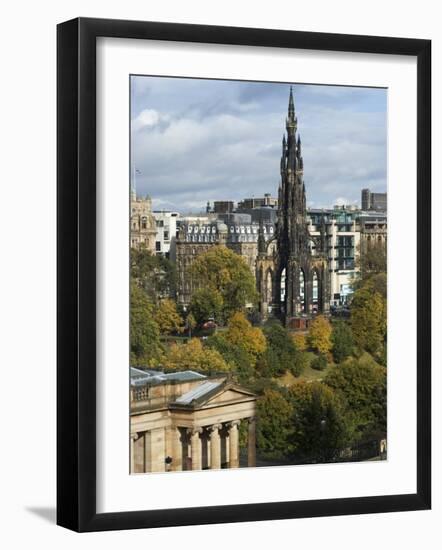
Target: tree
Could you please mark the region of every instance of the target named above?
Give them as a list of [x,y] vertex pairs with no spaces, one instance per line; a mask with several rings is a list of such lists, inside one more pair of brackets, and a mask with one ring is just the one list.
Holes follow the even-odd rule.
[[239,382],[249,384],[253,379],[255,372],[253,358],[246,350],[244,346],[240,343],[233,344],[226,339],[225,333],[221,332],[218,332],[208,338],[206,342],[207,346],[216,350],[220,353],[224,360],[231,368],[233,374],[235,375]]
[[185,344],[172,344],[165,359],[165,367],[169,369],[178,371],[191,370],[207,374],[230,371],[233,368],[224,360],[222,356],[217,350],[207,346],[203,346],[200,339],[194,338]]
[[218,322],[221,320],[223,308],[223,299],[221,295],[218,291],[203,287],[195,291],[192,296],[190,306],[190,311],[197,323],[202,324],[212,317]]
[[152,254],[151,252],[145,249],[131,249],[130,253],[131,279],[146,292],[151,302],[155,304],[162,298],[174,298],[176,289],[176,281],[177,277],[175,264],[166,258]]
[[291,442],[294,436],[294,428],[292,420],[293,408],[290,402],[282,395],[281,391],[268,388],[263,391],[263,395],[257,400],[257,432],[256,437],[257,447],[260,453],[268,458],[279,459],[289,457],[293,450],[293,445]]
[[293,334],[293,339],[295,343],[296,348],[300,351],[306,351],[308,347],[307,344],[307,338],[306,334],[298,332],[297,332]]
[[340,363],[345,359],[352,354],[353,348],[353,335],[350,326],[344,320],[339,320],[333,324],[333,330],[331,338],[332,344],[332,351],[333,357],[336,363]]
[[356,265],[359,266],[362,280],[369,278],[372,274],[387,273],[387,250],[386,243],[382,241],[376,241],[372,242],[365,242],[359,246],[360,251],[359,258]]
[[352,427],[346,418],[342,405],[332,389],[317,381],[312,382],[300,381],[291,386],[288,391],[290,403],[293,409],[293,435],[289,440],[296,456],[304,460],[316,462],[323,462],[332,460],[338,456],[340,451],[347,446],[352,436]]
[[312,368],[316,370],[321,371],[325,370],[327,367],[327,359],[325,355],[322,354],[316,357],[315,357],[311,364],[311,368]]
[[130,357],[132,365],[149,366],[157,366],[161,361],[163,354],[163,349],[160,342],[160,333],[159,328],[153,317],[153,307],[145,292],[134,283],[132,282],[130,290]]
[[383,348],[386,335],[387,324],[386,319],[386,301],[373,287],[369,282],[354,293],[351,305],[351,328],[355,343],[361,348],[376,356],[381,356],[383,352]]
[[340,365],[326,376],[325,384],[334,390],[339,398],[346,408],[346,413],[355,427],[356,434],[360,437],[371,432],[386,432],[386,368],[379,365],[371,358],[366,356],[358,360],[354,359]]
[[224,246],[215,246],[197,257],[191,268],[191,274],[194,280],[209,292],[217,292],[222,299],[222,315],[224,320],[228,319],[234,312],[244,310],[245,306],[249,303],[253,304],[257,302],[258,296],[255,286],[255,281],[252,273],[246,262],[241,256]]
[[225,333],[225,338],[227,342],[235,346],[239,346],[243,347],[251,359],[251,363],[255,364],[257,357],[265,351],[267,343],[263,332],[260,328],[251,326],[252,325],[246,318],[242,312],[235,312],[229,320],[227,326],[227,330]]
[[321,354],[325,354],[329,352],[331,348],[332,344],[331,340],[332,328],[329,321],[323,316],[319,314],[314,320],[311,324],[308,337],[308,341],[311,348]]
[[160,303],[154,317],[162,334],[179,333],[183,331],[183,320],[179,314],[178,314],[175,302],[169,299],[163,299]]
[[284,374],[287,370],[298,377],[302,372],[305,365],[302,355],[297,349],[293,339],[285,327],[278,323],[274,323],[265,328],[264,332],[267,340],[267,348],[260,358],[257,365],[257,369],[263,376],[278,376]]
[[187,315],[186,320],[186,328],[188,331],[189,335],[191,335],[197,325],[197,322],[193,314],[191,312]]

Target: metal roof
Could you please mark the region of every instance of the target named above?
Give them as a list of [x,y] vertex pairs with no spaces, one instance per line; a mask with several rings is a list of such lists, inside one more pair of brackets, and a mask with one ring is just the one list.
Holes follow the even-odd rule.
[[212,382],[208,381],[192,389],[175,400],[177,404],[186,405],[197,399],[199,399],[203,397],[207,394],[213,391],[217,388],[221,386],[224,382]]
[[130,367],[130,373],[131,385],[138,386],[148,384],[157,384],[175,381],[179,382],[186,381],[205,379],[205,375],[190,370],[172,373],[165,373],[162,371],[148,369],[144,370],[133,367]]

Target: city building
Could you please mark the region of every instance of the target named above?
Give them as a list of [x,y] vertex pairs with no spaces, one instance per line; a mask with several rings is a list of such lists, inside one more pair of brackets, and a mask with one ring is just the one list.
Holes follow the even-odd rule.
[[130,214],[130,244],[132,248],[144,248],[155,254],[156,223],[152,212],[152,202],[150,196],[138,197],[133,189],[131,193]]
[[[215,245],[225,245],[243,257],[249,266],[253,274],[255,274],[260,224],[252,221],[251,214],[233,213],[223,215],[216,219],[193,219],[189,218],[185,221],[181,220],[176,245],[176,261],[178,278],[177,289],[177,297],[179,305],[188,306],[194,291],[198,288],[200,281],[194,280],[191,271],[191,266],[197,257]],[[276,227],[270,222],[262,225],[266,241],[273,239]]]
[[312,209],[308,210],[309,230],[310,235],[319,237],[321,233],[321,228],[325,228],[326,247],[330,284],[330,305],[342,305],[348,302],[353,292],[353,285],[357,272],[356,258],[359,252],[360,235],[359,216],[361,211],[346,207],[336,207],[332,209]]
[[255,430],[256,396],[222,376],[209,377],[192,371],[186,371],[166,374],[156,370],[144,370],[131,367],[130,414],[130,454],[131,458],[130,473],[137,473],[228,468],[237,468],[240,464],[239,441],[239,427],[242,423],[247,425],[247,466],[256,466],[256,435]]
[[387,193],[376,193],[372,192],[367,188],[361,190],[361,209],[364,211],[372,211],[387,212]]
[[312,315],[328,312],[330,307],[349,303],[353,290],[353,284],[359,269],[358,257],[374,242],[387,244],[386,193],[372,193],[367,189],[362,190],[363,203],[369,208],[361,210],[354,205],[336,206],[332,209],[307,209],[301,140],[297,133],[297,122],[292,91],[290,91],[286,131],[283,137],[278,200],[267,193],[261,198],[248,198],[241,200],[233,211],[233,201],[215,201],[213,210],[208,203],[205,217],[188,217],[180,221],[176,244],[176,256],[178,279],[177,297],[180,304],[187,308],[193,293],[200,283],[192,279],[191,266],[196,257],[213,246],[224,245],[241,255],[246,261],[255,277],[260,300],[258,306],[260,316],[263,321],[270,316],[280,317],[290,327],[301,329],[307,328]]
[[163,256],[175,262],[176,246],[177,222],[180,213],[170,211],[154,211],[153,215],[155,219],[156,225],[155,254]]
[[248,210],[262,207],[266,207],[277,208],[278,204],[278,199],[273,197],[272,197],[270,193],[265,193],[264,197],[250,198],[246,198],[239,202],[237,208],[238,211]]

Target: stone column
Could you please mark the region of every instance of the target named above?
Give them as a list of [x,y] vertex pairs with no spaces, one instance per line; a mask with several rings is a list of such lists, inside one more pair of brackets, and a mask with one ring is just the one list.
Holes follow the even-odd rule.
[[202,427],[195,427],[187,430],[187,432],[190,436],[191,450],[192,470],[202,470],[202,446],[200,436],[202,432]]
[[136,473],[135,472],[135,442],[138,438],[138,433],[134,433],[130,435],[130,474]]
[[145,471],[154,472],[160,472],[165,471],[165,429],[163,428],[156,428],[145,433],[145,447],[144,451],[145,459]]
[[182,460],[183,451],[182,447],[181,434],[179,428],[172,428],[172,463],[171,467],[172,471],[180,471],[183,469]]
[[219,430],[222,428],[221,424],[217,424],[210,426],[209,430],[210,436],[210,469],[221,469],[221,444]]
[[239,468],[239,427],[240,421],[236,420],[229,423],[229,468]]
[[248,419],[248,467],[256,467],[256,418],[252,417]]

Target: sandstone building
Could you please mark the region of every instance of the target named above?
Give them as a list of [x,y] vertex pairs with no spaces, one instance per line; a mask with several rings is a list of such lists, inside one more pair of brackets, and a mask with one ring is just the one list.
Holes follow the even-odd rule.
[[137,197],[136,193],[133,189],[131,193],[130,212],[130,244],[132,248],[144,248],[155,254],[155,243],[157,231],[156,228],[156,222],[152,212],[152,202],[150,197]]
[[245,425],[247,432],[247,466],[256,466],[255,408],[256,398],[254,394],[231,382],[224,376],[209,377],[192,371],[186,371],[166,374],[160,371],[131,368],[130,425],[131,448],[130,453],[131,458],[130,473],[137,473],[228,468],[239,468],[239,424]]

